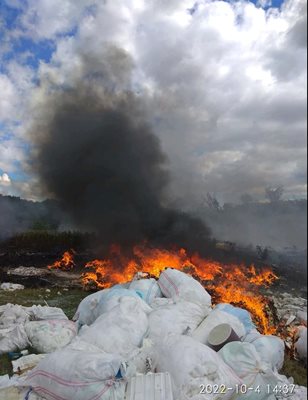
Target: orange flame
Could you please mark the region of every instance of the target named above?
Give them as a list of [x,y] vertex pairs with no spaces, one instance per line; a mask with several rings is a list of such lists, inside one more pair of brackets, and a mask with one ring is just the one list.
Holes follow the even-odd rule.
[[75,252],[71,249],[70,251],[65,251],[62,257],[62,258],[51,265],[47,266],[49,270],[53,269],[70,270],[74,268],[75,267],[74,256]]
[[119,246],[112,246],[109,259],[103,260],[94,260],[86,264],[86,268],[92,270],[83,274],[82,279],[84,286],[93,284],[98,288],[107,288],[117,284],[131,281],[137,272],[143,272],[157,278],[163,270],[169,267],[189,273],[199,280],[210,293],[215,303],[223,302],[244,307],[250,312],[262,332],[266,334],[271,334],[275,332],[275,328],[271,327],[271,323],[268,316],[268,301],[260,292],[260,286],[268,287],[278,278],[269,268],[258,272],[253,265],[249,267],[244,265],[224,264],[214,261],[204,259],[197,254],[189,256],[185,249],[171,251],[167,250],[147,247],[142,245],[134,247],[131,256],[124,256]]

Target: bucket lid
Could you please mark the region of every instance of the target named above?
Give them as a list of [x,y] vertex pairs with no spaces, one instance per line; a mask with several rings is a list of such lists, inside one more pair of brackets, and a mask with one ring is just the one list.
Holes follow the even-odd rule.
[[226,342],[230,337],[232,332],[232,328],[229,324],[225,323],[223,324],[217,325],[216,327],[212,329],[208,337],[208,341],[210,345],[215,346],[221,345],[222,344]]

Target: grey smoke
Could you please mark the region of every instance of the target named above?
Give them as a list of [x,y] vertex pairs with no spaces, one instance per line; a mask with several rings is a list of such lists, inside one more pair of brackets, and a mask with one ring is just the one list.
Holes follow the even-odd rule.
[[[209,230],[201,220],[180,211],[164,207],[164,195],[169,183],[168,164],[167,157],[162,150],[159,140],[146,121],[142,105],[142,98],[137,98],[132,91],[121,89],[126,85],[127,73],[127,64],[122,62],[119,66],[118,60],[123,60],[121,52],[112,51],[112,57],[106,56],[106,60],[83,59],[83,79],[73,79],[73,83],[68,87],[59,89],[46,97],[37,119],[37,124],[33,126],[31,132],[35,145],[32,163],[46,193],[59,201],[65,211],[79,228],[98,232],[102,244],[120,243],[124,246],[129,246],[145,241],[158,245],[174,245],[186,246],[193,250],[201,250],[209,239]],[[120,91],[113,72],[124,77]]]

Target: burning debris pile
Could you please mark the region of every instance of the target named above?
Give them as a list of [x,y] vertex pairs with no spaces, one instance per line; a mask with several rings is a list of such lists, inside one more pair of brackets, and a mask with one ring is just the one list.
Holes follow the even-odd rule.
[[[284,342],[279,337],[264,334],[262,322],[256,327],[250,313],[245,308],[223,303],[213,305],[211,295],[204,287],[205,282],[219,282],[222,266],[214,262],[211,272],[203,272],[202,279],[196,279],[191,275],[179,270],[185,267],[195,275],[200,264],[192,261],[182,249],[180,253],[163,251],[164,256],[173,257],[177,254],[178,268],[161,268],[161,259],[156,258],[160,251],[147,249],[156,267],[156,280],[149,264],[144,273],[132,263],[129,273],[136,272],[126,283],[115,284],[116,276],[108,287],[92,294],[82,300],[72,321],[68,320],[61,309],[40,306],[24,307],[8,304],[0,308],[0,353],[25,349],[29,344],[40,353],[46,353],[40,357],[24,356],[24,361],[19,362],[20,374],[10,381],[4,377],[0,378],[0,392],[9,395],[12,387],[24,396],[33,390],[37,399],[89,400],[95,398],[103,400],[138,400],[137,391],[148,390],[146,399],[156,392],[157,399],[184,400],[204,398],[209,400],[232,399],[276,400],[286,398],[293,400],[304,400],[307,393],[307,388],[298,386],[279,373],[284,362]],[[252,285],[259,287],[262,279],[268,284],[274,279],[268,270],[259,275],[253,267],[248,270],[246,291]],[[3,379],[7,388],[1,389]],[[242,267],[237,267],[243,273]]]
[[[165,250],[143,246],[134,247],[131,254],[125,254],[120,247],[114,245],[110,247],[109,257],[101,260],[96,259],[86,263],[81,279],[85,288],[102,289],[131,281],[138,272],[147,274],[149,277],[158,278],[167,266],[177,270],[189,272],[194,277],[211,293],[213,301],[217,303],[229,303],[246,308],[253,316],[256,323],[264,334],[275,333],[277,321],[273,321],[272,305],[266,296],[262,295],[260,289],[271,286],[278,278],[268,267],[258,270],[252,265],[248,267],[244,265],[225,264],[204,259],[196,253],[190,256],[185,249],[173,250]],[[65,252],[61,260],[53,264],[52,268],[66,269],[68,259],[74,266],[73,253]]]

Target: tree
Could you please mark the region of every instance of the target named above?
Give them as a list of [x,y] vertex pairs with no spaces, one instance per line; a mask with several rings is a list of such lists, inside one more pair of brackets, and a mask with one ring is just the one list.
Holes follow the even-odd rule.
[[284,192],[284,188],[283,186],[279,186],[277,187],[266,187],[265,192],[266,198],[272,203],[280,201]]

